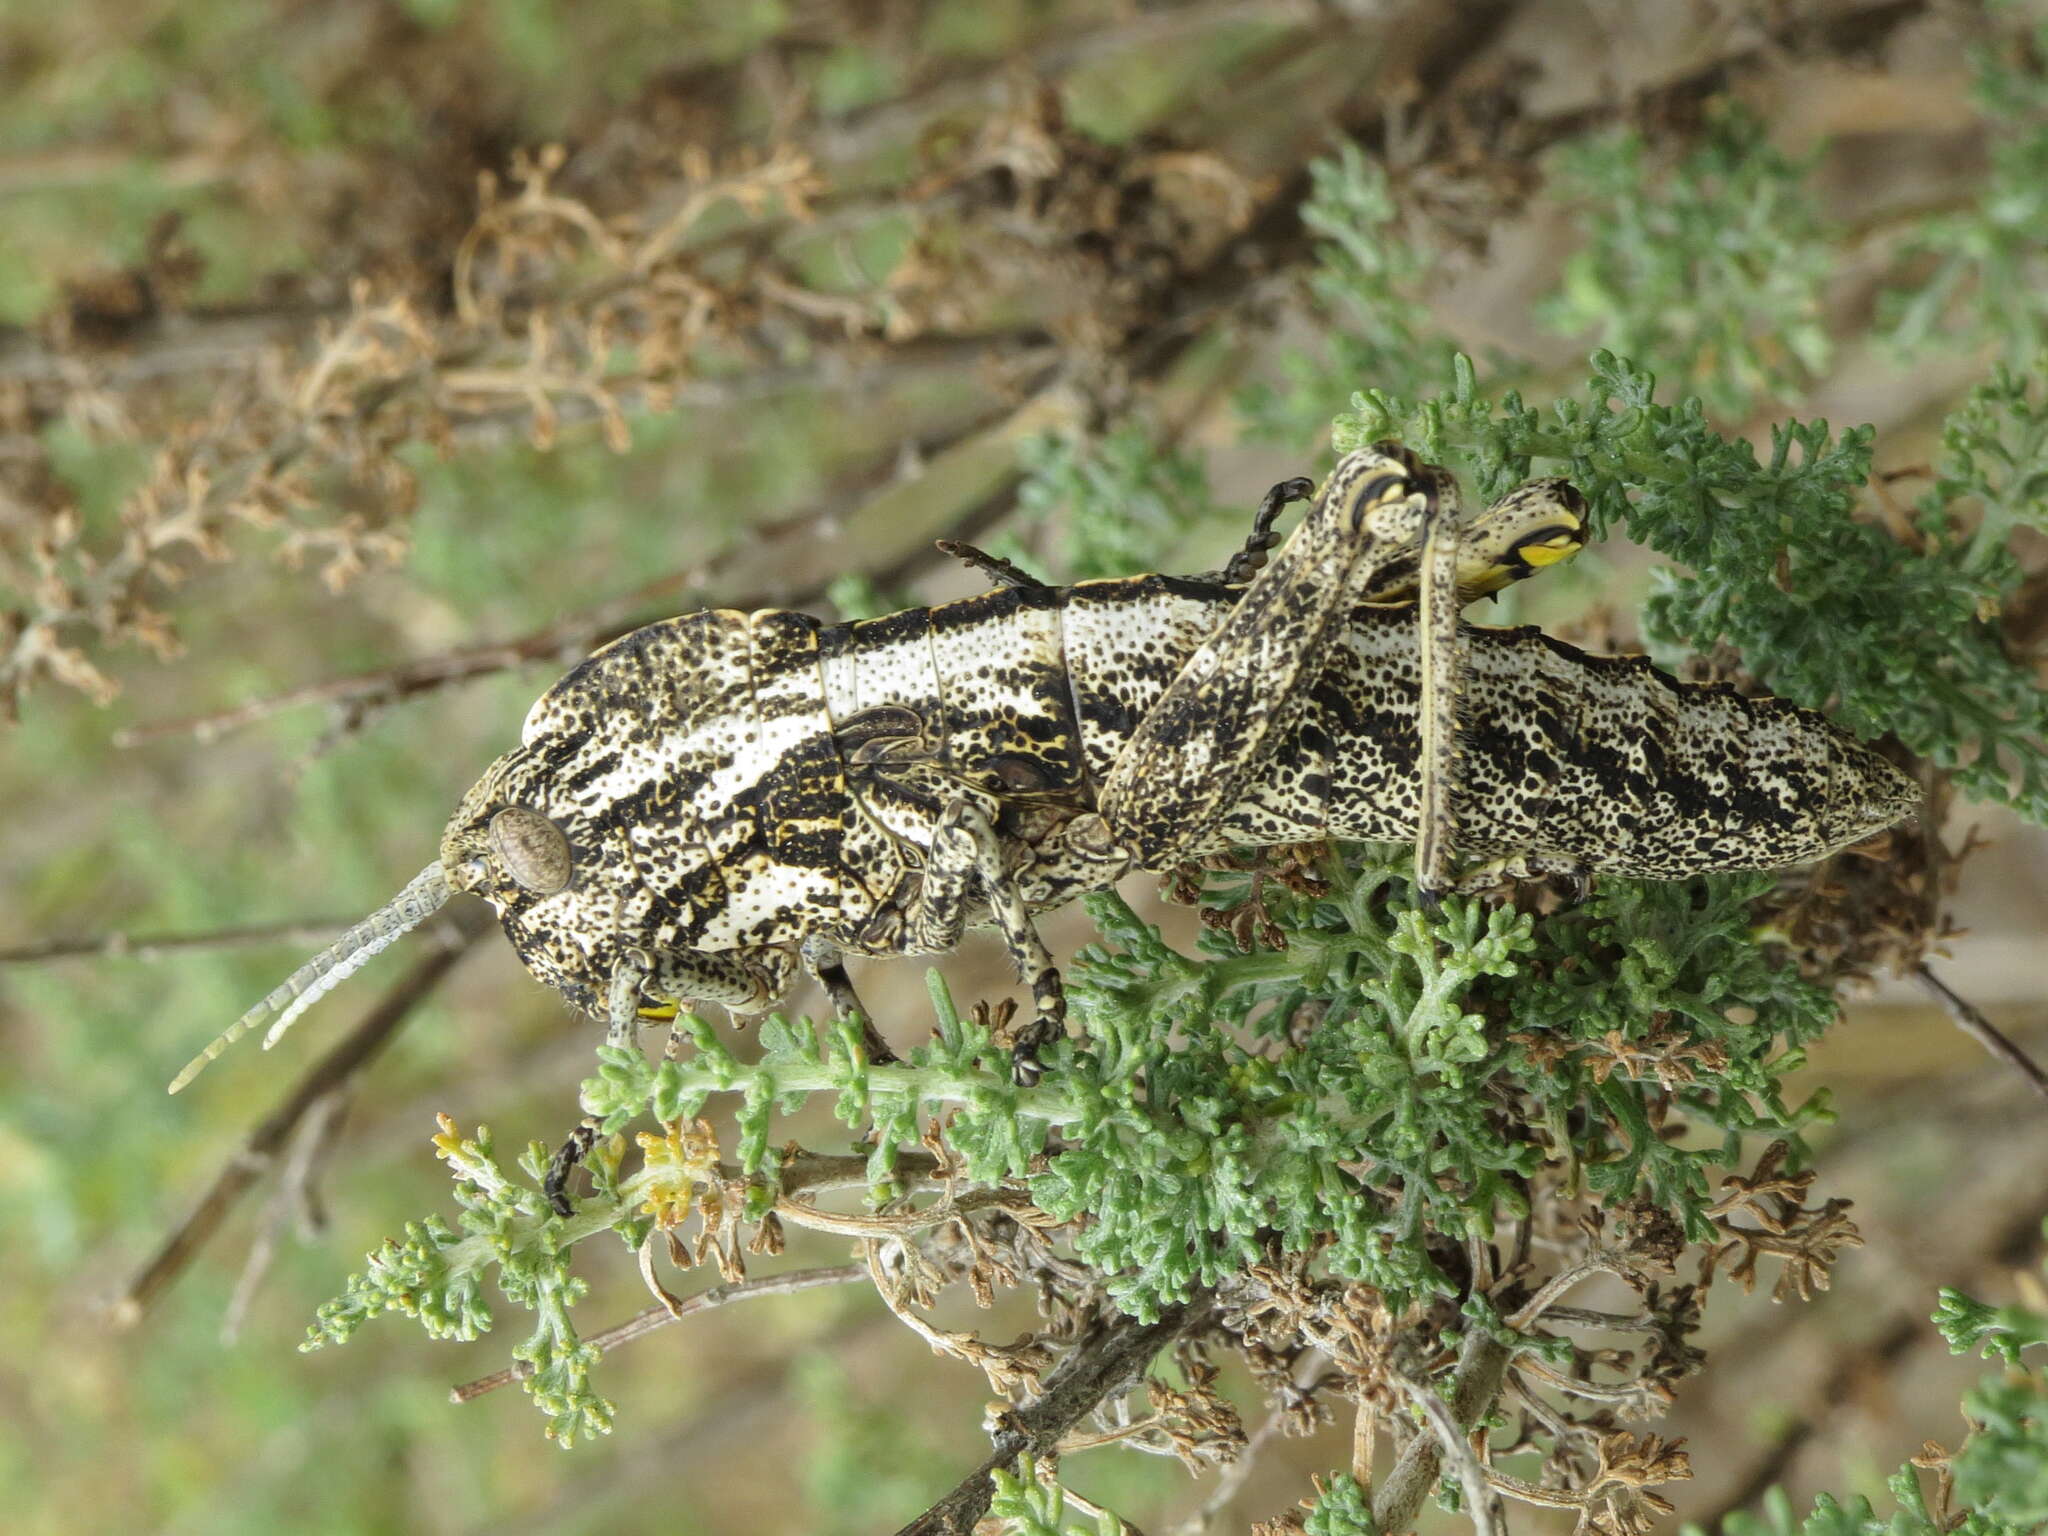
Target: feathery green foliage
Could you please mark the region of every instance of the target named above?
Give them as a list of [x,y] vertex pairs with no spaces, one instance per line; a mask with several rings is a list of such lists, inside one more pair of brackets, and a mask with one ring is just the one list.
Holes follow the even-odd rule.
[[[1984,178],[1969,189],[1964,206],[1928,217],[1912,234],[1899,253],[1902,267],[1912,278],[1885,291],[1879,317],[1895,347],[1909,355],[1929,346],[1992,347],[2009,367],[2030,367],[2048,348],[2048,250],[2040,234],[2048,225],[2048,60],[2048,20],[2017,26],[1972,45],[1973,89],[1987,141],[1989,164]],[[2001,3],[1993,11],[2013,17],[2019,8]]]
[[[234,559],[184,588],[187,662],[105,716],[38,708],[10,781],[30,928],[203,928],[384,896],[471,749],[498,738],[544,680],[533,670],[393,712],[378,735],[354,708],[223,749],[102,759],[106,730],[516,634],[585,612],[682,558],[719,569],[759,510],[802,508],[886,464],[896,438],[941,444],[990,404],[940,361],[977,346],[1057,354],[1062,370],[1108,362],[1108,403],[1149,394],[1122,330],[1000,280],[1015,207],[962,182],[958,226],[899,200],[904,176],[939,183],[922,132],[877,132],[919,100],[1001,96],[993,71],[1009,55],[1049,48],[1085,65],[1048,71],[1069,123],[1167,130],[1214,163],[1135,146],[1146,177],[1210,179],[1219,204],[1255,210],[1296,98],[1326,122],[1333,14],[1224,17],[1225,46],[1177,47],[1231,8],[743,5],[700,28],[673,27],[675,6],[120,7],[10,28],[16,534],[71,506],[108,551],[144,529],[123,497],[161,454],[195,443],[216,489],[280,465],[217,434],[245,401],[365,448],[297,482],[285,525],[316,537],[329,511],[414,537],[407,563],[343,597],[267,580],[236,523]],[[608,1430],[632,1365],[592,1349],[583,1279],[621,1278],[662,1221],[711,1196],[700,1111],[722,1141],[728,1224],[767,1233],[781,1148],[836,1103],[880,1220],[937,1137],[959,1193],[999,1178],[1059,1211],[1086,1214],[1082,1252],[1059,1233],[1058,1263],[1138,1308],[1296,1261],[1332,1305],[1333,1275],[1372,1275],[1407,1314],[1413,1375],[1484,1308],[1459,1268],[1524,1203],[1637,1201],[1699,1234],[1710,1181],[1757,1131],[1794,1141],[1827,1105],[1789,1101],[1779,1077],[1828,1018],[1827,997],[1749,926],[1755,880],[1603,890],[1594,905],[1544,918],[1452,902],[1444,924],[1413,912],[1403,863],[1385,850],[1350,851],[1326,892],[1229,870],[1210,880],[1212,911],[1247,941],[1172,947],[1113,900],[1096,903],[1104,934],[1076,967],[1076,1040],[1043,1084],[1011,1085],[999,1040],[935,992],[935,1039],[910,1064],[864,1062],[858,1036],[783,1019],[739,1040],[687,1019],[674,1063],[608,1056],[588,1092],[618,1133],[588,1163],[596,1191],[564,1222],[539,1195],[540,1150],[445,1131],[455,1209],[408,1222],[381,1126],[352,1141],[343,1219],[397,1234],[320,1314],[318,1342],[401,1310],[437,1339],[473,1339],[507,1314],[530,1391],[563,1445]],[[1603,527],[1645,540],[1679,566],[1659,590],[1650,626],[1665,649],[1737,646],[1780,689],[1924,750],[1965,790],[2039,814],[2044,803],[2039,692],[1999,631],[2022,582],[2011,536],[2043,525],[2048,32],[2014,25],[1977,60],[1991,170],[1910,237],[1879,318],[1912,351],[1936,343],[1998,352],[2010,370],[1987,382],[1949,422],[1935,485],[1899,508],[1865,491],[1869,443],[1792,423],[1771,449],[1724,441],[1703,425],[1795,396],[1826,354],[1812,305],[1830,263],[1803,167],[1750,120],[1712,113],[1693,153],[1620,137],[1566,148],[1551,186],[1585,201],[1590,240],[1547,313],[1633,360],[1539,399],[1530,361],[1477,349],[1487,409],[1437,419],[1442,456],[1496,490],[1538,460],[1586,478]],[[142,1352],[68,1335],[66,1369],[37,1376],[43,1411],[0,1456],[27,1525],[399,1528],[425,1489],[468,1523],[714,1520],[679,1499],[618,1511],[639,1471],[586,1462],[579,1473],[505,1466],[496,1419],[434,1408],[414,1364],[265,1371],[256,1347],[219,1352],[203,1305],[179,1305]],[[568,129],[579,146],[556,190],[623,235],[653,229],[686,190],[675,151],[702,149],[710,176],[785,133],[827,181],[825,215],[775,243],[715,237],[747,273],[683,253],[681,288],[728,311],[745,345],[705,358],[679,410],[622,399],[636,448],[624,458],[577,446],[486,450],[438,407],[407,424],[415,383],[488,377],[444,302],[477,170]],[[1316,167],[1305,216],[1319,251],[1304,310],[1279,296],[1286,267],[1224,264],[1231,346],[1275,312],[1274,381],[1243,398],[1302,469],[1336,402],[1369,386],[1413,416],[1424,447],[1432,394],[1477,396],[1430,302],[1449,209],[1474,241],[1533,189],[1521,136],[1557,120],[1525,81],[1468,69],[1443,100],[1386,101],[1388,156],[1349,145]],[[48,1352],[52,1308],[189,1183],[235,1092],[147,1111],[147,1080],[203,1017],[232,1016],[286,958],[240,954],[181,963],[177,992],[125,963],[8,975],[17,1053],[12,1180],[30,1281],[9,1312],[23,1360]],[[1102,435],[1040,444],[1026,504],[1047,517],[1027,568],[1061,578],[1180,566],[1207,512],[1197,457],[1116,416]],[[1945,1298],[1957,1340],[2016,1367],[1972,1394],[1976,1433],[1953,1464],[1970,1514],[1956,1530],[2010,1536],[2043,1521],[2039,1370],[2048,1318]],[[797,1395],[834,1423],[802,1449],[816,1526],[867,1530],[924,1494],[877,1406],[825,1391]],[[414,294],[419,321],[461,344],[421,372],[311,408],[290,386],[359,277],[369,302]],[[416,1019],[376,1092],[388,1107],[478,1063],[520,1061],[526,1041],[566,1026],[546,997]],[[513,343],[482,358],[535,368],[575,356],[573,260],[519,277]],[[133,327],[99,308],[105,263],[136,264],[160,213],[202,259],[195,288],[170,264]],[[1773,1506],[1771,1531],[1934,1533],[1951,1523],[1903,1473],[1898,1512]],[[1025,110],[946,111],[1026,173],[1050,138]],[[1026,1467],[994,1510],[1014,1530],[1091,1527]],[[1304,1529],[1326,1536],[1371,1532],[1370,1490],[1327,1478]],[[252,335],[281,388],[240,386],[204,370]],[[671,312],[590,333],[606,368]],[[852,617],[897,605],[857,574],[830,598]],[[55,345],[50,321],[116,321],[109,344]],[[291,787],[284,757],[319,734],[325,757]],[[334,44],[360,10],[380,67]],[[929,259],[970,252],[970,298]],[[1071,227],[1022,229],[1057,264]]]
[[1133,421],[1092,437],[1053,433],[1028,438],[1019,446],[1026,477],[1019,489],[1019,507],[1030,518],[1041,521],[1057,517],[1062,535],[1056,577],[1067,582],[1122,575],[1156,566],[1161,555],[1209,510],[1206,475],[1199,461],[1177,447],[1160,447],[1153,432]]
[[1960,1410],[1970,1429],[1960,1447],[1939,1457],[1954,1482],[1946,1507],[1931,1508],[1915,1467],[1933,1464],[1921,1457],[1886,1480],[1897,1510],[1882,1518],[1860,1497],[1844,1503],[1825,1493],[1817,1497],[1810,1513],[1798,1518],[1780,1490],[1770,1493],[1762,1517],[1736,1514],[1723,1523],[1727,1536],[2001,1536],[2030,1536],[2048,1526],[2048,1360],[2024,1360],[2022,1352],[2048,1346],[2048,1315],[2025,1306],[1990,1307],[1945,1286],[1933,1320],[1956,1354],[1978,1351],[2006,1367],[1981,1379],[1963,1398]]
[[1804,183],[1814,159],[1792,160],[1773,146],[1765,123],[1739,104],[1715,108],[1688,152],[1660,175],[1643,135],[1632,129],[1565,143],[1556,154],[1555,181],[1562,197],[1582,204],[1589,231],[1584,245],[1567,261],[1559,290],[1538,311],[1547,324],[1567,335],[1592,335],[1600,347],[1627,357],[1655,358],[1699,393],[1709,412],[1739,420],[1758,399],[1793,400],[1826,368],[1832,346],[1821,316],[1821,289],[1834,260],[1833,239]]
[[[1489,1235],[1498,1216],[1526,1210],[1525,1181],[1546,1158],[1569,1161],[1590,1188],[1615,1203],[1643,1195],[1706,1238],[1709,1169],[1731,1165],[1752,1133],[1793,1141],[1825,1104],[1786,1104],[1778,1083],[1835,1013],[1829,994],[1778,963],[1750,935],[1749,905],[1767,876],[1656,884],[1613,881],[1580,906],[1542,918],[1455,898],[1434,927],[1416,905],[1403,852],[1365,846],[1326,867],[1322,892],[1257,891],[1249,874],[1219,874],[1208,898],[1224,913],[1257,899],[1283,942],[1246,951],[1211,933],[1196,956],[1175,950],[1113,894],[1088,898],[1105,941],[1082,951],[1067,972],[1078,1037],[1051,1047],[1041,1085],[1013,1086],[1005,1052],[933,982],[935,1036],[900,1065],[867,1064],[856,1026],[768,1020],[754,1061],[741,1061],[701,1019],[679,1020],[691,1049],[656,1063],[635,1050],[607,1048],[583,1099],[609,1135],[641,1122],[688,1123],[716,1097],[733,1104],[737,1162],[763,1214],[778,1172],[777,1118],[819,1094],[869,1143],[869,1177],[878,1201],[894,1195],[897,1158],[937,1122],[973,1186],[1021,1179],[1036,1206],[1062,1221],[1089,1216],[1073,1245],[1122,1306],[1143,1319],[1279,1249],[1322,1253],[1331,1273],[1375,1285],[1393,1307],[1457,1292],[1430,1252],[1441,1239]],[[601,1196],[566,1221],[549,1212],[535,1185],[505,1175],[484,1135],[437,1138],[459,1175],[460,1230],[436,1223],[404,1250],[387,1249],[320,1317],[317,1338],[339,1341],[373,1313],[398,1304],[436,1328],[489,1325],[476,1296],[479,1274],[495,1268],[507,1297],[542,1314],[523,1356],[542,1368],[528,1383],[561,1439],[607,1421],[564,1311],[575,1290],[563,1266],[572,1244],[610,1228],[636,1248],[648,1232],[647,1203],[675,1197],[676,1166],[653,1156],[629,1176],[601,1175]],[[1672,1112],[1722,1132],[1720,1144],[1674,1144],[1658,1130]],[[1615,1054],[1634,1042],[1670,1069],[1632,1077]],[[1686,1063],[1705,1056],[1726,1068],[1696,1073]],[[1307,1015],[1322,1022],[1298,1038],[1291,1022]]]
[[989,1511],[993,1517],[1007,1522],[1005,1536],[1120,1536],[1128,1528],[1106,1511],[1087,1527],[1068,1523],[1067,1493],[1058,1483],[1040,1480],[1035,1459],[1023,1457],[1015,1474],[999,1468],[993,1474],[994,1492]]
[[1305,1536],[1380,1536],[1379,1528],[1372,1515],[1368,1492],[1349,1473],[1334,1473],[1322,1479],[1317,1499],[1304,1518]]
[[1319,237],[1305,298],[1318,335],[1314,345],[1288,349],[1278,360],[1279,382],[1255,381],[1238,394],[1238,407],[1252,433],[1283,441],[1298,441],[1326,426],[1330,401],[1342,398],[1363,379],[1397,392],[1418,390],[1445,369],[1454,346],[1432,326],[1420,301],[1432,263],[1428,250],[1400,227],[1400,208],[1384,167],[1349,141],[1311,165],[1311,194],[1300,210],[1304,225]]

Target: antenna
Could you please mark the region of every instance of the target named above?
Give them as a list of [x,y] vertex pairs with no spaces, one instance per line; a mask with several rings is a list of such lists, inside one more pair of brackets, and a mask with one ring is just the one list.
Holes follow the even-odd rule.
[[180,1071],[168,1087],[172,1095],[180,1091],[227,1048],[258,1025],[275,1016],[264,1039],[264,1050],[273,1046],[305,1010],[401,936],[419,926],[448,900],[452,890],[438,860],[415,877],[391,902],[345,932],[335,943],[307,962],[220,1035]]

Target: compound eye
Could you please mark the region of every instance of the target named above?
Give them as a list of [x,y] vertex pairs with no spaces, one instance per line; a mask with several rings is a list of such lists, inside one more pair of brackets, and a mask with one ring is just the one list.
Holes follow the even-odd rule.
[[572,872],[572,857],[566,836],[549,818],[529,808],[515,806],[499,811],[491,820],[489,831],[492,847],[516,882],[534,894],[545,896],[559,892],[569,884]]

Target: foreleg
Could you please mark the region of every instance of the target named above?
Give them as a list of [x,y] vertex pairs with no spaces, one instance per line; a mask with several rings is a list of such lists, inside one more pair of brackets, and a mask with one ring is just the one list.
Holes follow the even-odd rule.
[[1267,553],[1281,541],[1272,528],[1279,515],[1289,503],[1308,499],[1314,495],[1315,485],[1311,479],[1298,477],[1276,484],[1268,490],[1255,514],[1252,530],[1238,552],[1234,554],[1221,573],[1222,584],[1235,586],[1247,584],[1266,563]]
[[1566,886],[1568,902],[1575,904],[1583,900],[1591,889],[1591,872],[1582,860],[1566,855],[1527,851],[1494,859],[1466,870],[1451,888],[1455,894],[1475,894],[1507,881],[1554,879]]
[[641,951],[637,957],[646,969],[633,1009],[636,1019],[665,1019],[673,1016],[676,1006],[709,1001],[736,1013],[758,1013],[771,1007],[788,992],[796,973],[796,957],[789,949],[762,947],[720,951],[670,950]]
[[[628,946],[614,964],[606,996],[607,1045],[631,1047],[643,1020],[672,1018],[679,1006],[700,1001],[714,1002],[736,1011],[751,1012],[766,1008],[787,991],[793,967],[787,952],[768,948],[717,953],[665,950],[651,952]],[[543,1191],[556,1215],[566,1218],[572,1213],[566,1182],[594,1144],[602,1123],[587,1116],[556,1149],[543,1180]]]

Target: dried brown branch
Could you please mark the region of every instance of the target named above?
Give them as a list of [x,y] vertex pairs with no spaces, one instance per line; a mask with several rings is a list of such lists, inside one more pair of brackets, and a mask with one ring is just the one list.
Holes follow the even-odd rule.
[[[26,599],[0,619],[0,705],[13,709],[26,685],[47,677],[106,700],[115,686],[75,643],[86,632],[106,642],[137,641],[166,656],[178,643],[162,594],[198,561],[229,559],[228,533],[236,524],[290,525],[280,547],[288,558],[320,557],[328,583],[342,585],[371,562],[395,560],[405,543],[398,529],[415,496],[415,478],[394,455],[408,441],[448,444],[466,421],[489,421],[509,406],[524,413],[529,436],[544,445],[555,440],[565,404],[596,417],[614,448],[626,445],[624,390],[648,405],[667,404],[663,391],[695,377],[694,354],[716,329],[734,330],[731,301],[714,283],[672,268],[664,253],[695,219],[724,201],[754,209],[770,201],[800,213],[809,185],[801,155],[778,150],[759,162],[742,159],[723,173],[696,167],[696,196],[646,243],[626,246],[583,204],[548,192],[559,159],[543,153],[515,166],[523,191],[501,203],[487,186],[484,208],[459,252],[456,315],[431,315],[413,296],[355,282],[348,315],[324,326],[300,365],[260,366],[239,386],[220,388],[207,416],[157,422],[151,434],[164,444],[147,479],[123,507],[119,545],[110,553],[91,548],[62,488],[47,479],[38,487],[49,506],[7,573]],[[571,229],[592,240],[621,275],[609,290],[555,293],[544,308],[531,308],[509,288],[538,264],[571,270],[579,260],[561,238]],[[303,516],[326,500],[316,479],[325,473],[347,485],[358,508],[323,522]],[[134,412],[110,399],[97,413],[129,436],[140,431]],[[476,270],[487,254],[494,262],[488,284]]]
[[[1294,1402],[1283,1403],[1251,1433],[1241,1453],[1226,1468],[1199,1507],[1173,1527],[1170,1536],[1201,1536],[1244,1487],[1257,1467],[1259,1455],[1273,1439],[1289,1432],[1300,1433],[1299,1409]],[[1336,1374],[1318,1360],[1293,1384],[1300,1399],[1312,1401],[1320,1389],[1335,1380]],[[1370,1491],[1369,1475],[1358,1480]],[[1369,1417],[1361,1410],[1360,1419]]]
[[236,1203],[268,1173],[300,1124],[316,1107],[347,1086],[381,1051],[415,1008],[435,990],[457,961],[493,923],[488,909],[479,903],[464,903],[422,931],[429,947],[350,1032],[320,1057],[250,1132],[196,1204],[107,1307],[115,1326],[132,1328],[218,1232]]
[[[1328,21],[1329,9],[1311,0],[1196,0],[1187,4],[1155,8],[1119,8],[1113,20],[1099,27],[1067,27],[1011,57],[1014,74],[1032,78],[1055,78],[1091,63],[1165,45],[1184,35],[1246,22],[1278,27]],[[980,69],[964,72],[949,72],[895,98],[821,121],[806,137],[825,163],[843,163],[869,157],[894,143],[907,142],[936,119],[976,108],[987,110],[999,103],[1006,81]]]
[[221,1322],[222,1344],[234,1343],[274,1258],[284,1227],[296,1221],[303,1237],[311,1237],[325,1226],[316,1183],[327,1159],[335,1147],[343,1121],[349,1085],[343,1084],[323,1095],[308,1112],[294,1139],[271,1198],[266,1201],[257,1236],[251,1247]]
[[[732,1303],[838,1285],[857,1284],[870,1278],[866,1264],[852,1263],[842,1265],[811,1268],[720,1284],[680,1300],[674,1308],[664,1304],[652,1305],[623,1322],[589,1336],[584,1342],[605,1354],[685,1318]],[[533,1375],[533,1365],[522,1360],[515,1365],[451,1388],[450,1402],[461,1405]]]
[[1070,1488],[1063,1487],[1060,1491],[1065,1502],[1087,1515],[1093,1516],[1098,1522],[1114,1522],[1110,1527],[1118,1531],[1120,1536],[1145,1536],[1144,1530],[1133,1522]]
[[1953,1022],[1995,1058],[2016,1070],[2037,1095],[2048,1099],[2048,1074],[2021,1048],[1988,1020],[1980,1010],[1952,990],[1924,962],[1911,969],[1912,978],[1943,1008]]
[[[1811,1168],[1793,1175],[1782,1171],[1790,1148],[1782,1139],[1765,1148],[1750,1176],[1730,1175],[1723,1179],[1724,1193],[1707,1211],[1728,1242],[1710,1253],[1702,1268],[1703,1286],[1727,1258],[1735,1257],[1728,1276],[1747,1292],[1755,1286],[1758,1261],[1767,1255],[1781,1260],[1781,1272],[1772,1294],[1780,1303],[1796,1295],[1802,1301],[1830,1286],[1830,1271],[1841,1249],[1862,1246],[1863,1239],[1846,1213],[1851,1202],[1834,1197],[1809,1210],[1802,1205],[1816,1175]],[[1732,1218],[1745,1213],[1760,1224],[1756,1227],[1738,1226]]]
[[1113,1311],[1044,1378],[1044,1391],[1030,1402],[1003,1415],[991,1454],[948,1494],[900,1530],[896,1536],[968,1536],[989,1505],[994,1488],[989,1474],[1024,1455],[1041,1456],[1051,1452],[1068,1429],[1108,1398],[1132,1385],[1158,1353],[1180,1337],[1200,1331],[1213,1318],[1212,1304],[1206,1298],[1166,1309],[1149,1325]]
[[1466,1436],[1478,1419],[1454,1418],[1451,1408],[1430,1386],[1396,1371],[1393,1378],[1427,1425],[1429,1433],[1415,1442],[1433,1441],[1440,1458],[1450,1464],[1464,1494],[1464,1514],[1471,1523],[1475,1536],[1495,1536],[1501,1524],[1498,1498],[1488,1486],[1486,1473]]
[[[1449,1382],[1447,1414],[1457,1432],[1469,1431],[1488,1412],[1502,1390],[1511,1352],[1482,1328],[1469,1330]],[[1373,1520],[1381,1530],[1404,1531],[1412,1527],[1423,1502],[1438,1481],[1444,1454],[1437,1434],[1417,1434],[1409,1441],[1392,1470],[1376,1491],[1372,1501]]]
[[1000,1211],[1026,1220],[1038,1210],[1023,1189],[991,1188],[950,1194],[932,1206],[877,1214],[834,1213],[821,1210],[809,1202],[780,1195],[774,1205],[775,1213],[791,1224],[843,1236],[866,1239],[904,1235],[979,1212]]
[[[896,451],[852,479],[854,485],[881,485],[864,496],[845,493],[759,528],[741,545],[715,561],[666,573],[595,606],[504,642],[461,649],[309,684],[224,710],[137,725],[116,734],[116,745],[130,747],[169,736],[192,735],[205,742],[296,707],[323,705],[355,715],[422,697],[518,667],[543,663],[567,666],[602,643],[677,608],[716,597],[722,605],[748,608],[807,604],[819,600],[832,579],[851,571],[888,584],[930,560],[937,535],[978,526],[1005,508],[1014,477],[1014,442],[1072,419],[1076,404],[1065,392],[1050,391],[991,421],[976,419],[945,441],[918,446],[924,467],[912,481],[896,478],[902,457]],[[922,492],[938,486],[967,498],[957,506]]]
[[0,966],[34,964],[76,958],[157,960],[172,954],[273,943],[300,947],[325,943],[355,920],[313,918],[187,933],[136,934],[115,932],[77,939],[56,940],[0,949]]
[[1587,1213],[1579,1225],[1590,1246],[1578,1260],[1550,1278],[1506,1322],[1511,1329],[1528,1330],[1574,1286],[1596,1274],[1610,1274],[1641,1292],[1659,1277],[1672,1274],[1684,1240],[1672,1216],[1644,1202],[1630,1202],[1610,1213],[1598,1207]]
[[941,1276],[915,1248],[901,1241],[881,1242],[870,1239],[861,1244],[867,1268],[875,1289],[896,1319],[930,1346],[934,1353],[950,1356],[983,1370],[991,1391],[1008,1398],[1040,1389],[1052,1356],[1049,1347],[1028,1333],[1011,1345],[991,1344],[972,1332],[941,1329],[920,1318],[912,1307],[931,1305]]
[[[314,346],[217,393],[212,415],[156,420],[149,435],[166,446],[148,483],[129,501],[117,550],[92,549],[47,473],[36,496],[47,514],[21,561],[22,588],[41,594],[0,621],[0,703],[45,676],[103,698],[114,686],[78,642],[89,635],[169,652],[177,642],[162,591],[197,559],[224,559],[235,524],[291,522],[282,549],[319,560],[333,583],[399,553],[415,484],[392,452],[411,442],[448,446],[474,425],[520,429],[546,443],[570,417],[599,420],[618,442],[628,410],[661,409],[679,390],[727,385],[699,365],[712,344],[747,371],[794,356],[867,358],[921,338],[974,330],[1004,303],[1055,307],[1042,321],[1087,392],[1118,396],[1158,380],[1192,346],[1231,318],[1270,310],[1270,276],[1299,268],[1312,247],[1296,211],[1307,186],[1307,142],[1269,76],[1250,66],[1203,103],[1241,127],[1247,103],[1264,108],[1268,137],[1291,148],[1280,176],[1255,185],[1212,153],[1149,143],[1113,149],[1067,131],[1044,101],[990,121],[919,187],[930,206],[910,215],[953,221],[945,241],[915,241],[895,272],[840,292],[806,286],[758,247],[729,271],[684,238],[707,208],[737,204],[748,218],[802,229],[816,194],[806,150],[788,141],[714,165],[698,154],[670,202],[600,212],[555,154],[528,155],[514,166],[512,194],[490,188],[449,286],[461,299],[447,315],[421,307],[433,283],[395,294],[358,283],[351,307]],[[1618,114],[1670,112],[1725,86],[1732,72],[1777,58],[1754,43],[1622,101],[1534,118],[1516,110],[1517,83],[1474,83],[1471,120],[1493,124],[1479,140],[1442,126],[1459,120],[1458,72],[1489,43],[1511,6],[1470,6],[1395,35],[1383,71],[1410,77],[1424,114],[1389,113],[1390,80],[1378,79],[1318,115],[1317,145],[1332,128],[1381,149],[1399,120],[1404,176],[1417,176],[1440,154],[1439,177],[1480,177]],[[1809,46],[1867,48],[1924,3],[1853,5],[1803,36]],[[1256,62],[1328,52],[1334,67],[1357,40],[1320,13]],[[134,428],[136,414],[85,371],[65,409]],[[1509,177],[1491,192],[1490,217],[1509,212],[1528,186]],[[333,516],[323,476],[348,486],[347,509]]]
[[1523,1502],[1542,1507],[1580,1510],[1580,1528],[1608,1536],[1646,1536],[1675,1506],[1645,1489],[1691,1477],[1690,1457],[1682,1450],[1683,1440],[1667,1442],[1655,1435],[1636,1436],[1620,1432],[1602,1435],[1596,1443],[1597,1465],[1583,1487],[1567,1490],[1540,1487],[1488,1468],[1484,1476],[1492,1487]]
[[1674,1399],[1671,1390],[1660,1382],[1635,1379],[1614,1383],[1603,1383],[1566,1375],[1531,1355],[1517,1358],[1515,1369],[1533,1381],[1541,1383],[1564,1395],[1609,1404],[1628,1418],[1649,1418],[1660,1415]]

